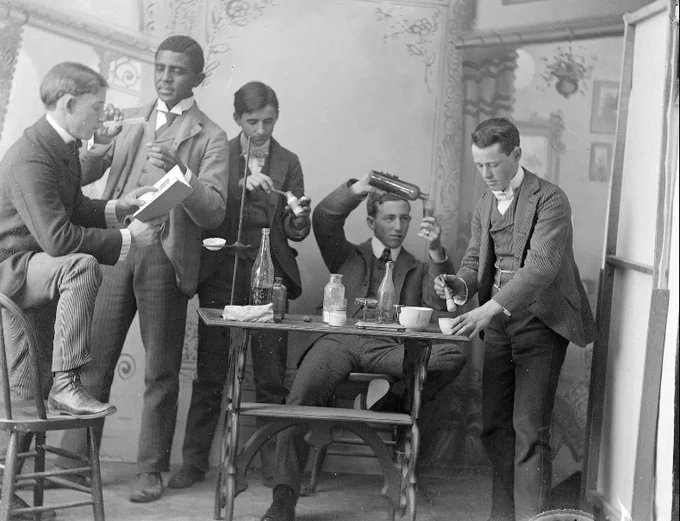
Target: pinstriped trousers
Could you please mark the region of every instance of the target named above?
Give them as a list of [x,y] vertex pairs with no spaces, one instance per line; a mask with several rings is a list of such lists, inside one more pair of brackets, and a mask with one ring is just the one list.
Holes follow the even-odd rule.
[[[176,420],[179,389],[179,374],[181,366],[187,304],[188,298],[177,288],[175,271],[160,242],[159,240],[146,248],[132,248],[126,259],[112,267],[102,267],[104,278],[97,296],[92,328],[91,343],[94,360],[81,373],[82,384],[96,399],[108,401],[118,362],[128,331],[137,312],[145,354],[144,373],[145,387],[138,447],[137,473],[169,471],[170,453]],[[65,431],[61,443],[61,447],[83,455],[87,453],[87,439],[85,429]],[[60,457],[56,463],[65,467],[74,464]],[[96,433],[100,442],[104,423],[102,419]]]
[[[55,258],[41,251],[32,256],[28,263],[25,285],[13,297],[14,302],[24,311],[37,330],[43,373],[43,387],[45,394],[50,390],[51,373],[79,368],[90,362],[92,358],[88,347],[88,339],[96,297],[102,278],[100,266],[93,256],[86,254],[73,254]],[[24,332],[12,318],[7,315],[2,317],[5,323],[11,389],[19,397],[30,397],[30,368],[28,360],[28,349],[24,339]]]

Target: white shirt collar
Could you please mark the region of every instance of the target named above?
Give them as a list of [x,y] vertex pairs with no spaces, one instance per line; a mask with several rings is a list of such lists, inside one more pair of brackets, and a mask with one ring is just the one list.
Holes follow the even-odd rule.
[[185,111],[189,110],[195,102],[194,97],[190,95],[190,97],[183,99],[172,107],[169,111],[165,102],[159,99],[156,105],[156,109],[157,111],[166,113],[169,112],[180,115]]
[[46,117],[47,121],[64,141],[67,145],[77,139],[60,126],[52,116],[47,112]]
[[505,190],[499,191],[492,191],[493,194],[498,201],[505,201],[512,200],[515,191],[521,184],[523,180],[524,176],[524,171],[522,167],[518,165],[518,170],[511,180],[508,186]]
[[[387,246],[382,243],[377,237],[373,236],[371,240],[371,244],[374,257],[379,259],[382,255],[384,250]],[[395,263],[403,246],[398,246],[400,247],[390,249],[391,256],[391,260]]]

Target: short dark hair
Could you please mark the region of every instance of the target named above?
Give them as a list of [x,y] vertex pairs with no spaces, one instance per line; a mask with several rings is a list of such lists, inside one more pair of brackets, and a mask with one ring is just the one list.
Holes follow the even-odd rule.
[[155,55],[156,57],[160,51],[166,50],[184,54],[189,58],[192,70],[196,74],[202,74],[205,63],[203,51],[200,45],[195,40],[188,36],[182,35],[173,35],[165,39],[159,46]]
[[410,205],[409,201],[403,198],[387,192],[382,193],[374,192],[369,192],[367,199],[367,215],[374,218],[376,216],[379,206],[388,201],[406,201],[409,205],[409,211],[410,209]]
[[488,119],[480,123],[471,135],[473,144],[479,148],[486,148],[497,143],[501,144],[501,150],[508,156],[516,147],[520,146],[520,136],[518,128],[506,117]]
[[259,110],[271,104],[275,109],[278,116],[279,104],[275,91],[267,85],[258,81],[252,81],[247,83],[237,90],[234,95],[234,111],[236,116],[239,117],[246,113]]
[[40,96],[43,103],[47,109],[51,109],[55,107],[58,100],[66,94],[77,96],[84,94],[96,94],[100,89],[108,87],[108,83],[103,76],[89,67],[80,63],[74,62],[62,62],[52,67],[45,76],[42,81],[40,87]]

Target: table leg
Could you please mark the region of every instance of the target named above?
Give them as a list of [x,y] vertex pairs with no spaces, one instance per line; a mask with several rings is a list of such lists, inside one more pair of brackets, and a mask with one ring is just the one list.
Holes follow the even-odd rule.
[[245,329],[231,328],[231,350],[229,358],[229,368],[227,376],[227,401],[221,441],[221,456],[215,501],[214,518],[221,519],[220,513],[224,507],[225,520],[231,521],[233,516],[234,500],[236,493],[236,459],[238,448],[239,422],[240,416],[239,412],[241,400],[241,388],[244,375],[246,354],[249,336]]
[[431,348],[431,342],[422,340],[406,339],[404,343],[405,350],[404,357],[403,373],[405,376],[407,393],[405,403],[412,417],[412,424],[409,435],[406,440],[404,479],[403,486],[409,521],[416,521],[416,476],[415,471],[419,452],[420,434],[417,422],[421,405],[421,393],[427,374],[427,369]]

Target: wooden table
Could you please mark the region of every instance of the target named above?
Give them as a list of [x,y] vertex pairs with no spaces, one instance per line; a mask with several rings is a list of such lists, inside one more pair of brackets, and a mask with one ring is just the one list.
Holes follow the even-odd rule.
[[[227,400],[221,444],[221,455],[215,499],[214,519],[222,519],[223,510],[226,520],[232,521],[235,496],[247,488],[246,471],[257,451],[271,438],[284,429],[300,424],[308,425],[307,442],[315,448],[323,447],[332,441],[332,429],[340,427],[357,435],[374,451],[385,477],[382,493],[388,500],[388,519],[394,519],[396,511],[402,516],[407,510],[409,520],[414,521],[416,517],[415,470],[420,440],[420,435],[417,421],[421,404],[421,392],[426,376],[431,347],[434,341],[453,343],[470,341],[467,337],[442,335],[435,324],[431,324],[427,331],[417,332],[356,328],[356,319],[349,319],[345,327],[330,327],[317,316],[288,315],[281,323],[264,323],[229,321],[222,318],[220,309],[200,308],[199,317],[209,326],[232,328],[227,387]],[[249,331],[267,329],[328,334],[340,334],[400,338],[405,342],[403,373],[407,383],[406,408],[409,414],[337,408],[262,404],[241,402],[241,387],[243,382]],[[382,424],[400,426],[406,430],[405,456],[395,463],[388,447],[372,426]],[[239,420],[241,416],[268,418],[267,422],[254,432],[239,452]]]

